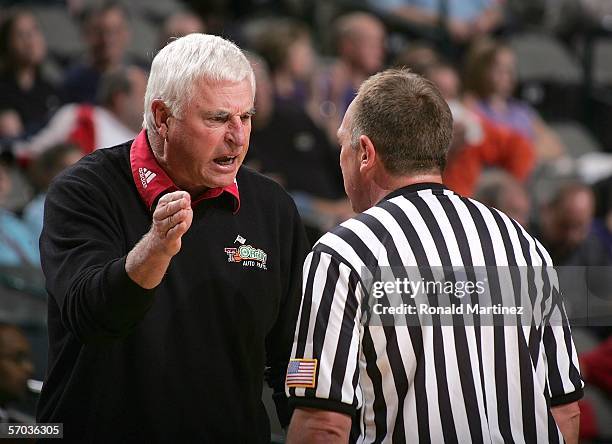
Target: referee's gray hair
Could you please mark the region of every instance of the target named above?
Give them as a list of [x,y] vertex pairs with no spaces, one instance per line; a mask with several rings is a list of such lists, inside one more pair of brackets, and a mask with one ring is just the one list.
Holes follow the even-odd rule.
[[160,50],[153,60],[149,76],[145,95],[143,127],[150,132],[156,132],[154,117],[151,108],[152,102],[157,99],[161,99],[169,108],[173,115],[180,118],[188,102],[193,96],[193,90],[197,81],[203,79],[213,81],[227,81],[238,82],[248,79],[255,95],[255,79],[253,71],[249,62],[239,47],[229,41],[217,36],[205,34],[193,33],[175,40]]

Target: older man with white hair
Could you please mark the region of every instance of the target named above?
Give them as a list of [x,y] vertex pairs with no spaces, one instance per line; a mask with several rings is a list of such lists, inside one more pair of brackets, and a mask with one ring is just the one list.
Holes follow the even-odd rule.
[[248,148],[255,88],[253,71],[240,49],[226,40],[211,35],[191,34],[166,45],[153,60],[145,97],[144,128],[134,141],[88,155],[49,188],[41,244],[43,265],[49,293],[49,369],[39,406],[38,421],[64,423],[64,439],[73,442],[270,442],[270,425],[261,399],[264,370],[274,391],[281,423],[285,423],[283,380],[299,305],[300,273],[307,246],[302,225],[290,197],[275,183],[241,166]]

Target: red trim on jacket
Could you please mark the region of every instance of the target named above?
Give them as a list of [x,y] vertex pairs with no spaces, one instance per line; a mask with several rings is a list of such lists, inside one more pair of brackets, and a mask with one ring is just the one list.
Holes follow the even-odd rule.
[[[153,206],[161,195],[171,192],[180,190],[158,163],[152,151],[147,137],[146,130],[143,129],[134,140],[131,146],[130,153],[130,160],[132,173],[135,184],[142,199],[149,209],[152,210]],[[212,188],[205,191],[203,194],[192,200],[192,207],[206,199],[211,199],[219,197],[225,192],[230,194],[233,198],[233,209],[235,214],[240,209],[240,197],[236,180],[232,185],[225,187]]]

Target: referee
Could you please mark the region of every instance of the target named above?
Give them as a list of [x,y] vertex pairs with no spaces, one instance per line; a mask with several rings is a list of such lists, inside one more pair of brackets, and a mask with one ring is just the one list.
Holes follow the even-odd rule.
[[[430,82],[405,70],[387,70],[366,80],[348,110],[338,132],[345,189],[358,215],[320,238],[305,262],[302,303],[285,384],[294,411],[288,435],[288,443],[385,443],[554,443],[578,441],[579,410],[577,404],[584,391],[577,358],[550,257],[542,245],[505,214],[454,193],[443,186],[441,176],[452,132],[452,116],[446,103]],[[391,265],[394,278],[400,275],[396,268],[420,270],[422,284],[443,269],[471,271],[473,285],[477,267],[482,267],[491,308],[504,289],[502,274],[512,275],[505,296],[527,297],[530,316],[472,315],[473,323],[454,313],[445,321],[438,315],[414,317],[390,317],[372,309],[375,301],[386,301],[389,308],[393,290],[377,282]],[[418,298],[407,297],[405,307],[415,306]],[[457,284],[459,276],[446,273],[444,278]],[[470,300],[485,301],[475,289]]]

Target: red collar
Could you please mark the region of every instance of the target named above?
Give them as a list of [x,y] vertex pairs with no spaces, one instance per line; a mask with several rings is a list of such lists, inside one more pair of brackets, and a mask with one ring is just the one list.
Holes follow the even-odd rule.
[[[142,199],[147,206],[148,209],[152,210],[154,205],[159,197],[166,193],[179,190],[172,180],[160,166],[154,156],[149,144],[145,129],[143,129],[134,140],[131,146],[130,155],[131,168],[134,182]],[[192,201],[192,207],[194,207],[203,200],[208,199],[216,198],[220,196],[225,192],[232,196],[234,214],[240,209],[240,197],[236,180],[232,185],[225,187],[213,188],[209,189]]]

